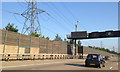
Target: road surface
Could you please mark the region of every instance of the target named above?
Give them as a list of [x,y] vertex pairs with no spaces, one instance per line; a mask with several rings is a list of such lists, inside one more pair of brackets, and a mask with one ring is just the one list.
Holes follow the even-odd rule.
[[106,67],[104,67],[100,69],[101,68],[89,67],[85,67],[85,59],[69,59],[55,60],[42,60],[28,61],[14,61],[6,62],[2,62],[2,70],[118,70],[118,59],[116,58],[114,58],[108,61],[106,61]]

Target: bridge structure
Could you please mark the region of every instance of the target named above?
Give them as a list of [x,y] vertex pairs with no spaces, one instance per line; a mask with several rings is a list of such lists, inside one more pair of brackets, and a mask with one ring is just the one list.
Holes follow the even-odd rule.
[[67,35],[67,39],[72,39],[72,43],[75,39],[75,54],[73,55],[76,55],[76,40],[88,39],[92,39],[103,38],[107,38],[116,37],[120,37],[120,30],[115,31],[111,30],[109,31],[99,32],[95,32],[87,33],[87,31],[79,31],[71,32],[71,35]]

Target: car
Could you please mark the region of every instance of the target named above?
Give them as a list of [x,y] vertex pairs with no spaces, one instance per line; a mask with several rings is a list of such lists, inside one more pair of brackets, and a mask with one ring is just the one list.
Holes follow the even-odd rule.
[[105,60],[110,60],[110,56],[105,56]]
[[85,66],[87,67],[92,66],[99,67],[100,68],[105,67],[105,61],[101,54],[88,54],[86,59],[85,62]]

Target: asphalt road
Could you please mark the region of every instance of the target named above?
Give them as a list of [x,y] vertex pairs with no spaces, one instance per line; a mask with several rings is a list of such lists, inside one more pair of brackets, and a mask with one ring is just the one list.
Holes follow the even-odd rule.
[[106,67],[104,67],[100,69],[101,68],[89,67],[85,67],[85,60],[83,59],[72,59],[68,60],[70,59],[62,60],[51,60],[37,61],[22,61],[24,62],[21,61],[17,62],[19,61],[14,62],[10,61],[12,62],[3,62],[2,66],[3,64],[2,70],[118,70],[118,59],[114,59],[116,58],[112,59],[108,61],[106,61]]

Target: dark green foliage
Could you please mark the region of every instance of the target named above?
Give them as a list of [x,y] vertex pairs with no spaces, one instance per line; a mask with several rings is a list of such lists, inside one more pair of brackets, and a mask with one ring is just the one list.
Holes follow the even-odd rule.
[[74,44],[75,46],[75,41],[69,40],[71,41],[67,41],[68,44]]
[[35,33],[33,32],[33,33],[29,35],[33,36],[38,37],[41,35],[39,33],[38,35],[36,31]]
[[92,48],[92,46],[87,46],[90,48]]
[[79,39],[77,46],[81,46],[81,43]]
[[63,41],[61,38],[61,36],[60,38],[58,34],[56,35],[54,40],[57,41]]
[[[69,40],[71,41],[67,41],[68,44],[74,44],[75,46],[75,41]],[[81,46],[81,44],[82,44],[80,40],[79,40],[77,44],[76,42],[76,46]]]
[[66,38],[64,38],[64,42],[67,42]]
[[8,31],[17,32],[18,32],[17,26],[15,27],[14,28],[14,24],[7,23],[9,24],[4,28],[2,28]]
[[105,50],[108,52],[110,52],[110,50],[108,49]]
[[111,51],[108,49],[97,47],[87,46],[90,48],[94,48],[92,49],[96,48],[94,49],[105,51],[111,53],[120,55],[120,53],[114,52],[116,51]]
[[49,37],[46,37],[47,40],[49,40]]
[[45,38],[44,34],[41,38],[42,38],[49,40],[50,38],[48,36]]
[[40,38],[45,38],[44,35]]
[[117,54],[120,55],[120,53]]

